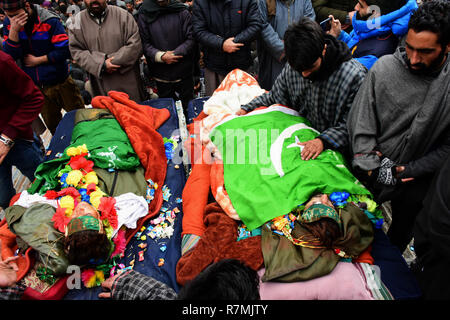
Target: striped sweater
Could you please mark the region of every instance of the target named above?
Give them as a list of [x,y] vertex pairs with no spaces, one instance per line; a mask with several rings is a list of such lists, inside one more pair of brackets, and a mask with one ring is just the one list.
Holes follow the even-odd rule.
[[[9,32],[11,27],[9,19],[6,17],[4,21],[4,27],[3,50],[14,58],[15,61],[20,60],[22,63],[22,68],[32,79],[37,86],[51,86],[62,82],[68,77],[68,64],[67,60],[70,58],[69,43],[69,38],[58,16],[52,12],[35,5],[33,10],[37,10],[37,16],[31,36],[30,38],[23,28],[19,33],[19,42],[12,41],[9,37]],[[24,66],[23,59],[28,53],[37,57],[47,55],[49,62],[33,67]]]

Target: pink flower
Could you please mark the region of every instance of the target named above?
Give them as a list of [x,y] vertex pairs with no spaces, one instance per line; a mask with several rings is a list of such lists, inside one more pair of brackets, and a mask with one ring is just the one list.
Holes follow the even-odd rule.
[[111,253],[111,258],[115,257],[114,256],[123,254],[124,251],[126,247],[125,231],[121,229],[122,230],[119,230],[116,236],[113,241],[114,245],[114,250],[112,254]]

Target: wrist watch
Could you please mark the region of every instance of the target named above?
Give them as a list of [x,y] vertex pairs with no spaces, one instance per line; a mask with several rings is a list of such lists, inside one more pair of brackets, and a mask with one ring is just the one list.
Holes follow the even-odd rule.
[[0,135],[0,141],[4,144],[10,148],[14,145],[14,141],[10,139],[5,137],[2,135]]

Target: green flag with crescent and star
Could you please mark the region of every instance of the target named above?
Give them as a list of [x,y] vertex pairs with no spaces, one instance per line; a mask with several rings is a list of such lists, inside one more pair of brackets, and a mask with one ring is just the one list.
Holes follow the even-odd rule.
[[316,193],[348,192],[352,195],[371,195],[369,191],[351,174],[342,155],[338,152],[326,148],[316,159],[305,161],[300,158],[301,147],[297,142],[303,142],[313,139],[320,134],[310,126],[309,122],[295,111],[282,106],[271,106],[271,107],[254,111],[244,116],[231,116],[216,126],[210,133],[211,140],[220,152],[223,161],[224,171],[224,182],[225,188],[236,211],[240,218],[251,231],[272,219],[288,213],[298,206],[306,202],[310,197]]

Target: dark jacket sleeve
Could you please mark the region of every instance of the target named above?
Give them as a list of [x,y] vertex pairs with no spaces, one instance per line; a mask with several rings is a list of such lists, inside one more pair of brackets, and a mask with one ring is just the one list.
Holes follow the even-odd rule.
[[14,60],[16,60],[20,59],[23,55],[23,51],[21,46],[19,42],[12,41],[9,37],[9,30],[8,26],[10,25],[9,19],[5,17],[3,24],[3,48],[4,52],[5,52],[12,56]]
[[346,17],[348,13],[348,12],[343,10],[335,9],[329,6],[329,0],[312,0],[312,4],[314,9],[316,13],[317,19],[319,22],[325,20],[330,14],[334,16],[334,18],[340,20],[341,23],[345,23]]
[[70,58],[69,42],[69,38],[61,22],[57,18],[53,18],[47,21],[51,26],[50,34],[51,38],[51,42],[53,46],[53,50],[50,51],[47,55],[49,62],[54,63],[58,62],[62,62]]
[[448,129],[442,144],[428,153],[424,156],[416,160],[412,161],[405,165],[405,169],[400,175],[399,173],[399,178],[406,178],[413,177],[415,178],[426,175],[432,175],[440,169],[444,162],[450,154],[450,128]]
[[205,7],[206,5],[205,1],[199,0],[194,1],[193,9],[192,26],[195,39],[202,45],[218,49],[222,49],[223,43],[226,39],[209,31],[207,23],[208,14]]
[[15,139],[20,132],[25,132],[30,126],[33,120],[37,118],[43,105],[44,99],[43,95],[28,75],[18,67],[11,57],[6,58],[8,59],[0,61],[0,85],[12,96],[17,97],[17,100],[21,102],[15,107],[16,111],[4,128],[3,133],[11,139]]
[[145,57],[152,62],[155,62],[155,57],[156,53],[160,50],[152,45],[152,41],[151,40],[152,38],[150,33],[148,29],[148,25],[145,21],[142,15],[143,14],[139,14],[137,24],[138,22],[139,31],[142,43],[143,51]]
[[195,44],[194,37],[193,39],[192,25],[192,21],[191,14],[187,11],[189,10],[185,10],[181,13],[182,21],[182,27],[185,38],[185,41],[178,46],[174,51],[175,55],[179,55],[186,56],[193,52]]
[[260,31],[262,27],[262,21],[259,14],[258,4],[257,4],[256,0],[248,0],[247,18],[246,20],[247,26],[244,30],[235,36],[234,43],[246,43],[250,42],[255,39],[257,35]]

